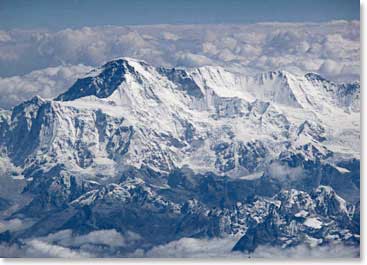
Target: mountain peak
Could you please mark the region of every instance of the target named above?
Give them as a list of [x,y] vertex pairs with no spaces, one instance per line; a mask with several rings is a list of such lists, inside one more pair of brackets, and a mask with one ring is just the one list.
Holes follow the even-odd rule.
[[18,105],[13,108],[13,115],[16,113],[22,112],[30,108],[32,109],[37,108],[47,101],[41,97],[37,95],[26,101]]
[[91,71],[84,77],[78,80],[64,93],[55,98],[55,100],[60,101],[68,101],[88,96],[95,96],[100,98],[104,98],[108,97],[118,88],[120,84],[126,80],[125,74],[130,73],[135,75],[144,68],[149,66],[147,63],[141,60],[134,59],[126,57],[120,57],[107,62],[100,67],[95,69]]
[[102,71],[120,68],[125,68],[123,69],[128,70],[135,67],[136,69],[140,66],[147,66],[149,65],[145,61],[128,57],[117,57],[112,60],[105,62],[102,66],[91,71],[88,75],[89,76],[93,76],[93,73],[99,74]]

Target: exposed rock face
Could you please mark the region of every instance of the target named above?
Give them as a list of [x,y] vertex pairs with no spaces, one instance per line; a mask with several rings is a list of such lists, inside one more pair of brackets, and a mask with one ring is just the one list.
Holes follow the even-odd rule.
[[238,241],[233,250],[251,253],[260,245],[275,245],[283,248],[290,247],[300,244],[306,244],[313,247],[340,242],[350,245],[359,246],[359,234],[354,232],[355,227],[352,220],[357,218],[358,212],[354,213],[348,212],[345,201],[338,196],[330,187],[325,186],[321,186],[313,191],[311,195],[294,190],[284,191],[274,197],[274,203],[270,204],[265,218],[259,222],[252,223],[248,228],[244,236]]

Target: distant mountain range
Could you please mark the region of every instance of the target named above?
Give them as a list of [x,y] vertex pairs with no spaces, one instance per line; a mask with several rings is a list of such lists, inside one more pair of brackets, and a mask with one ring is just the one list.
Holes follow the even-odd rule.
[[137,249],[148,250],[152,247],[185,237],[205,238],[232,237],[239,238],[232,250],[252,253],[260,244],[290,248],[303,243],[314,249],[319,246],[340,244],[359,247],[360,151],[360,83],[336,84],[313,72],[302,76],[283,71],[276,71],[250,76],[230,72],[220,67],[202,67],[193,69],[153,67],[145,62],[127,58],[117,58],[92,71],[77,81],[64,93],[52,100],[35,97],[15,107],[10,111],[0,110],[0,179],[3,187],[0,191],[0,216],[3,221],[18,219],[24,224],[20,227],[0,230],[0,240],[6,244],[21,244],[31,238],[42,237],[68,229],[78,236],[104,229],[114,229],[123,235],[133,232],[141,238],[112,252],[110,256],[125,256]]

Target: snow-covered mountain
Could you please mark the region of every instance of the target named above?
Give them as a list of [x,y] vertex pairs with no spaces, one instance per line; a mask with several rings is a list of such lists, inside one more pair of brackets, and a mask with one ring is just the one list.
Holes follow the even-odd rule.
[[330,187],[324,186],[320,186],[310,194],[292,189],[282,191],[273,198],[274,201],[269,204],[265,214],[260,221],[258,220],[249,224],[247,230],[244,235],[232,249],[238,251],[252,252],[261,244],[275,245],[284,248],[290,247],[301,244],[305,244],[311,247],[333,244],[340,241],[347,245],[355,246],[359,246],[359,226],[353,222],[353,218],[359,214],[354,208],[350,211],[348,211],[346,202],[333,191]]
[[[293,201],[308,200],[307,205],[295,213],[292,205],[283,211],[282,204],[272,203],[274,209],[267,214],[264,225],[286,218],[282,225],[277,221],[274,229],[283,231],[282,226],[296,220],[293,244],[301,242],[301,236],[313,236],[304,230],[307,224],[325,227],[332,225],[333,230],[347,229],[354,237],[358,236],[352,210],[359,199],[360,129],[360,83],[336,84],[314,73],[298,76],[281,70],[252,76],[231,73],[220,67],[204,67],[193,69],[170,69],[152,66],[144,62],[128,58],[119,58],[93,70],[53,100],[36,97],[13,108],[12,112],[0,111],[0,148],[3,167],[1,178],[22,182],[25,187],[22,195],[29,197],[24,203],[17,203],[10,198],[4,198],[5,218],[31,218],[32,226],[12,232],[12,240],[42,235],[68,228],[80,233],[110,227],[126,232],[124,226],[145,238],[147,247],[189,236],[195,237],[232,235],[256,238],[263,225],[262,217],[254,223],[248,221],[251,205],[258,203],[263,204],[254,210],[269,209],[267,200],[281,200],[279,196],[291,196]],[[251,250],[262,242],[243,247],[242,238],[234,249]],[[284,244],[283,237],[272,235],[273,244]],[[343,199],[336,195],[332,198],[314,194],[335,193],[334,189]],[[319,233],[319,238],[330,237],[330,231]],[[153,222],[158,227],[154,233],[149,229]],[[234,208],[244,205],[241,214]],[[332,219],[344,215],[343,221]],[[337,240],[345,241],[342,235]]]

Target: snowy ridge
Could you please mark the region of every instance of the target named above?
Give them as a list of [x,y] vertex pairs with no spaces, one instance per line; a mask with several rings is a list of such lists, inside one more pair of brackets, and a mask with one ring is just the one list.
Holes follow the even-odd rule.
[[[63,146],[63,139],[81,140],[84,149],[91,153],[90,159],[108,157],[101,146],[91,144],[100,141],[103,137],[95,130],[98,113],[118,119],[132,130],[126,135],[133,142],[128,149],[124,161],[131,161],[132,165],[139,167],[148,159],[155,170],[170,170],[174,164],[179,166],[202,149],[206,154],[206,160],[216,160],[208,149],[212,147],[211,141],[232,141],[235,146],[238,141],[254,141],[258,139],[268,139],[273,141],[272,145],[276,145],[281,139],[285,141],[294,138],[295,143],[320,142],[319,128],[314,133],[299,129],[309,120],[317,121],[314,127],[329,129],[323,133],[323,144],[326,148],[337,151],[358,154],[357,144],[341,132],[331,115],[335,115],[335,121],[345,116],[344,126],[358,135],[357,119],[359,115],[347,112],[330,99],[325,100],[324,88],[316,87],[305,77],[297,77],[285,72],[272,72],[253,77],[237,76],[218,67],[206,67],[188,71],[184,70],[155,68],[143,62],[129,59],[119,59],[108,63],[79,80],[66,92],[51,102],[45,101],[44,106],[49,106],[52,117],[51,123],[58,123],[58,128],[52,138],[51,146]],[[35,103],[21,111],[25,116],[29,128],[31,124],[28,115],[35,115],[41,104]],[[159,165],[153,166],[152,160],[149,156],[153,152],[161,157]],[[84,133],[78,136],[78,120],[84,120],[80,124]],[[55,155],[61,155],[59,159],[67,157],[62,151],[55,151]],[[12,119],[12,127],[17,126],[17,119]],[[141,150],[148,142],[152,143],[147,149]],[[33,101],[44,102],[40,99],[35,99]],[[15,111],[23,106],[21,104]],[[204,166],[209,164],[201,162]],[[235,137],[231,140],[232,133]]]

